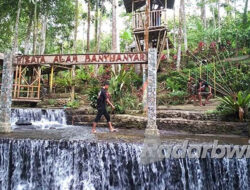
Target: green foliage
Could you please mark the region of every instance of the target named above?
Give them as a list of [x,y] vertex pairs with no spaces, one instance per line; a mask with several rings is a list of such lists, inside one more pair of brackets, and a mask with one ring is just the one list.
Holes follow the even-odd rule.
[[72,84],[73,83],[70,72],[66,71],[61,71],[63,72],[59,72],[55,80],[56,85],[64,88],[69,88]]
[[97,100],[98,94],[100,90],[100,88],[98,80],[94,79],[91,79],[89,82],[89,86],[87,90],[88,99],[90,102],[91,107],[96,108],[97,108]]
[[111,93],[115,100],[120,99],[121,99],[124,93],[124,89],[126,88],[126,90],[131,90],[130,81],[131,83],[131,72],[126,71],[126,70],[123,69],[119,72],[121,73],[116,74],[113,72],[112,71],[112,76],[110,80],[110,87],[109,92]]
[[89,80],[91,77],[90,73],[92,72],[88,72],[88,70],[84,67],[81,66],[80,68],[76,70],[76,78],[81,81],[85,82]]
[[120,46],[121,52],[125,52],[126,51],[126,47],[132,43],[133,41],[133,35],[131,31],[127,29],[127,30],[122,31],[120,35]]
[[79,108],[80,104],[79,100],[72,100],[74,101],[69,101],[67,104],[67,106],[72,108],[75,109]]
[[187,96],[187,93],[184,91],[173,91],[175,92],[171,92],[168,97],[169,97],[169,101],[168,103],[173,105],[184,104]]
[[243,93],[240,91],[235,98],[231,96],[227,96],[220,98],[221,104],[217,107],[217,111],[219,111],[222,115],[227,116],[235,116],[235,117],[239,115],[239,111],[241,107],[244,111],[244,115],[246,116],[249,108],[250,106],[250,94],[248,93]]
[[185,76],[183,73],[175,71],[172,71],[168,73],[168,76],[166,80],[166,88],[171,91],[185,91],[187,87],[187,82],[188,78],[186,74]]
[[109,91],[116,108],[116,113],[124,113],[126,109],[127,110],[132,109],[140,109],[140,104],[138,98],[135,96],[137,91],[136,89],[137,85],[141,86],[142,84],[141,78],[131,69],[129,70],[122,68],[120,72],[118,74],[112,73],[112,76],[110,80],[110,86]]
[[119,113],[121,114],[125,113],[126,110],[135,109],[141,109],[141,105],[142,104],[138,103],[138,99],[134,96],[130,94],[128,94],[128,93],[124,95],[123,98],[122,98],[115,102],[115,113]]
[[51,105],[55,105],[56,101],[55,99],[48,99],[48,104]]

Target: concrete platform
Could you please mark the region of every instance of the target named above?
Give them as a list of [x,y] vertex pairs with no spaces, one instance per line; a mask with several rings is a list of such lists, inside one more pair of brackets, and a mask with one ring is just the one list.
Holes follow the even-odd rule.
[[[144,130],[130,129],[119,129],[120,132],[110,133],[107,127],[105,128],[97,127],[97,133],[92,135],[91,131],[91,127],[85,126],[66,126],[68,127],[54,129],[44,130],[24,129],[26,130],[19,129],[15,130],[11,133],[7,134],[0,133],[0,139],[20,139],[55,140],[64,140],[75,141],[75,140],[95,142],[97,141],[106,142],[115,142],[138,143],[144,143]],[[249,137],[243,137],[235,135],[231,135],[201,134],[193,134],[179,130],[160,130],[160,138],[161,142],[171,143],[175,143],[182,142],[187,139],[191,143],[213,143],[214,140],[218,140],[220,144],[231,144],[248,145]]]

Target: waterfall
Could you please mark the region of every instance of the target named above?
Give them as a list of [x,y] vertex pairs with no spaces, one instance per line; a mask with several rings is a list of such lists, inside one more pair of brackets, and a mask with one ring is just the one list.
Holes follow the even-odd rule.
[[26,190],[29,189],[60,189],[64,190],[71,189],[77,190],[96,189],[143,189],[171,189],[224,189],[228,190],[239,189],[249,189],[250,185],[250,163],[249,159],[225,159],[212,159],[208,157],[205,159],[168,159],[147,165],[141,165],[140,161],[141,145],[125,143],[114,143],[74,141],[28,140],[22,140],[0,139],[0,189]]
[[32,123],[32,125],[42,128],[46,128],[53,125],[54,126],[59,126],[66,125],[66,117],[65,113],[63,109],[48,109],[30,108],[28,109],[12,109],[11,118],[12,127],[13,126],[15,126],[15,124],[19,119],[23,119]]

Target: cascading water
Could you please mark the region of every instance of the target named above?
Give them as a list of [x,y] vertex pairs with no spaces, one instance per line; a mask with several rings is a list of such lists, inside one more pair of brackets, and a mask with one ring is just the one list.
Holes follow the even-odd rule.
[[147,165],[141,165],[140,162],[141,145],[122,143],[108,143],[76,141],[29,140],[21,140],[1,139],[0,144],[0,189],[13,189],[17,190],[40,189],[60,189],[64,190],[71,189],[77,190],[96,189],[165,189],[224,189],[228,190],[239,189],[249,189],[250,185],[250,160],[245,158],[241,159],[213,159],[209,158],[203,159],[168,159]]
[[11,120],[12,126],[16,127],[15,126],[15,123],[20,119],[27,121],[32,123],[32,125],[41,128],[47,128],[51,126],[57,127],[55,126],[61,126],[66,125],[66,117],[65,113],[63,109],[42,109],[36,108],[32,109],[28,108],[30,109],[12,109]]

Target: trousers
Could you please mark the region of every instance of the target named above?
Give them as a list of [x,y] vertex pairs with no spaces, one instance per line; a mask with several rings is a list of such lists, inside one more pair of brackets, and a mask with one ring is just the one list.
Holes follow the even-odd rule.
[[101,108],[97,110],[99,111],[98,112],[96,117],[94,121],[97,123],[98,122],[99,122],[102,116],[103,115],[104,115],[108,123],[109,121],[110,123],[110,116],[107,111],[106,108]]

